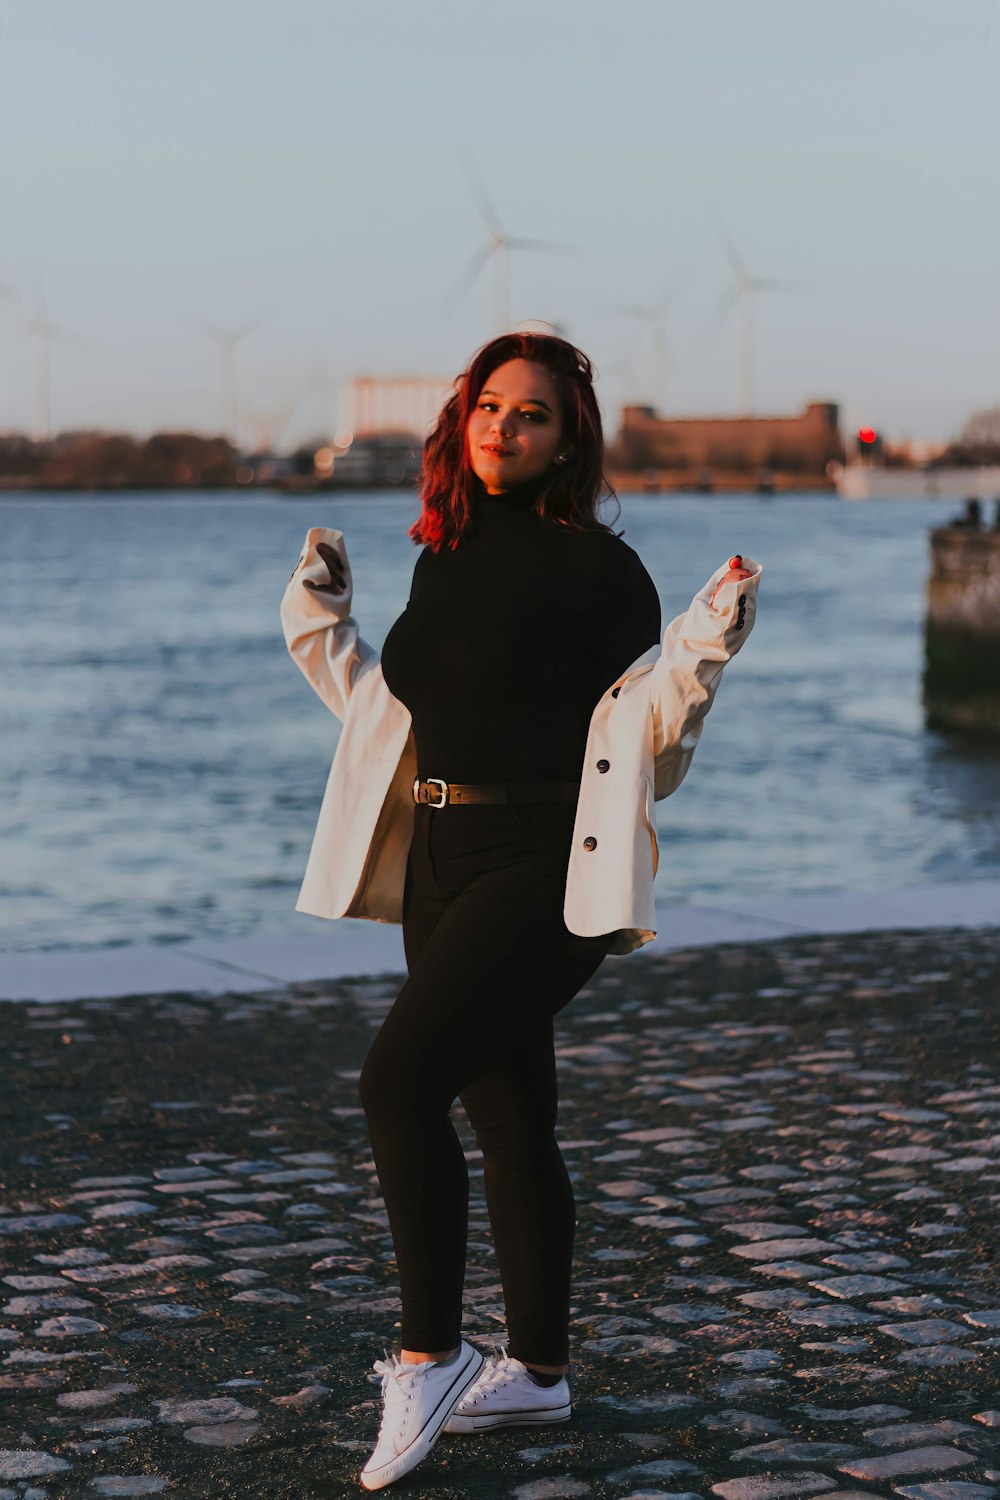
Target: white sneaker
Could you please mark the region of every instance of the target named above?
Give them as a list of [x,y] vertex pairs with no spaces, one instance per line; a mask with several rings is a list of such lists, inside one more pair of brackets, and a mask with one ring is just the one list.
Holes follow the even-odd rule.
[[508,1425],[535,1425],[567,1421],[571,1415],[570,1391],[565,1375],[553,1386],[544,1388],[531,1379],[525,1365],[516,1358],[507,1355],[505,1346],[500,1346],[496,1354],[487,1359],[485,1369],[477,1381],[461,1399],[444,1425],[444,1431],[451,1433],[468,1433]]
[[362,1486],[369,1491],[384,1487],[412,1469],[430,1452],[451,1412],[482,1371],[486,1360],[480,1352],[463,1340],[453,1362],[442,1365],[432,1361],[404,1363],[394,1355],[375,1361],[373,1369],[382,1382],[383,1411],[376,1447],[359,1475]]

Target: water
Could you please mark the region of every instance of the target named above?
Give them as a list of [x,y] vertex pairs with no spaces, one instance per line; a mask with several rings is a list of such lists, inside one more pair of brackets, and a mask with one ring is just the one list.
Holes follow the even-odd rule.
[[[245,935],[314,933],[330,927],[293,909],[339,727],[285,653],[278,603],[309,525],[338,525],[348,541],[361,634],[378,647],[405,602],[416,552],[405,531],[418,512],[412,494],[289,498],[271,496],[6,497],[0,501],[0,875],[5,948],[22,950]],[[658,585],[666,624],[734,550],[764,562],[756,629],[726,673],[687,780],[675,795],[657,805],[661,845],[657,898],[727,905],[749,895],[860,890],[997,876],[1000,871],[1000,749],[925,730],[919,693],[929,530],[955,508],[936,501],[845,503],[834,497],[624,497],[620,523]]]

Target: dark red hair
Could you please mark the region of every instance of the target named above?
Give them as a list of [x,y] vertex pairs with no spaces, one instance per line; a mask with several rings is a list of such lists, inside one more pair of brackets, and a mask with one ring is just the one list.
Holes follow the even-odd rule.
[[566,464],[552,470],[551,481],[542,487],[533,506],[538,515],[576,531],[613,529],[597,517],[597,505],[606,496],[617,496],[603,474],[604,442],[600,413],[593,386],[593,367],[588,357],[571,343],[557,336],[528,332],[516,332],[497,336],[478,349],[466,369],[456,378],[454,390],[424,444],[420,488],[422,513],[408,532],[416,543],[429,545],[436,553],[444,544],[454,548],[469,524],[473,492],[479,481],[469,462],[466,437],[467,422],[491,373],[511,359],[522,358],[544,367],[553,377],[559,394],[563,439],[572,446]]

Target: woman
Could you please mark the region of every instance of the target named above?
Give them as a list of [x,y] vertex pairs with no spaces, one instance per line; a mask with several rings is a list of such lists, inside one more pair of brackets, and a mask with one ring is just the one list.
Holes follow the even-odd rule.
[[[390,629],[380,656],[357,635],[341,533],[312,528],[281,607],[289,650],[325,702],[345,721],[298,908],[327,916],[356,915],[402,922],[408,978],[370,1048],[359,1085],[398,1264],[402,1307],[401,1352],[373,1366],[382,1379],[383,1410],[378,1442],[359,1478],[367,1490],[388,1485],[419,1463],[442,1433],[569,1419],[568,1328],[575,1211],[572,1187],[554,1135],[558,1107],[552,1022],[611,952],[627,952],[655,936],[652,882],[657,856],[652,801],[673,791],[685,773],[724,666],[752,627],[760,567],[732,557],[669,628],[661,648],[658,591],[635,552],[596,517],[602,490],[603,438],[589,360],[560,337],[510,333],[485,344],[464,371],[424,448],[421,515],[409,533],[421,546],[407,606]],[[487,1360],[460,1337],[469,1197],[466,1163],[449,1111],[460,1097],[483,1155],[485,1193],[505,1298],[509,1343]]]

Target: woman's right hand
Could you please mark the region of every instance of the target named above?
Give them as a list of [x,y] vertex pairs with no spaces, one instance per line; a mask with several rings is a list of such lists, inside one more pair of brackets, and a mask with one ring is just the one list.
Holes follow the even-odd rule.
[[342,560],[334,547],[327,543],[317,541],[316,549],[326,563],[330,573],[330,582],[320,583],[305,579],[304,583],[306,587],[318,592],[326,592],[336,596],[346,591],[346,576]]
[[744,567],[742,556],[738,554],[731,557],[728,562],[728,571],[718,582],[709,601],[714,604],[716,595],[724,584],[732,580],[741,580],[753,576],[752,571]]

